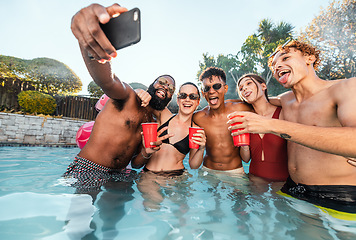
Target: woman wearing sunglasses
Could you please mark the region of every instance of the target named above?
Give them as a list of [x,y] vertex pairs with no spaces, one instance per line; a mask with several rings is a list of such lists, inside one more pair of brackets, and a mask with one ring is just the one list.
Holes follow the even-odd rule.
[[[260,180],[265,181],[265,180],[269,181],[284,182],[289,175],[288,171],[287,154],[287,144],[286,140],[273,134],[251,134],[250,146],[245,146],[241,147],[240,153],[244,161],[248,162],[251,157],[251,160],[249,172],[250,179],[256,181]],[[281,111],[281,107],[274,106],[269,101],[266,82],[263,78],[255,74],[244,74],[238,81],[237,91],[241,99],[246,103],[251,104],[257,114],[267,117],[279,119],[282,119]]]
[[[161,188],[165,188],[170,184],[166,181],[174,181],[171,179],[184,175],[185,169],[183,163],[185,157],[189,152],[189,164],[192,169],[197,169],[202,164],[206,140],[205,134],[203,130],[199,130],[193,138],[193,141],[200,146],[199,149],[189,149],[189,127],[199,127],[191,121],[193,114],[200,102],[200,95],[198,87],[193,82],[187,82],[182,84],[177,95],[177,102],[179,109],[177,114],[172,114],[167,107],[156,114],[159,125],[158,132],[164,128],[169,127],[160,136],[168,134],[174,135],[163,142],[159,150],[148,148],[142,150],[143,156],[146,160],[145,166],[142,174],[137,184],[138,188],[145,199],[144,204],[147,209],[157,209],[164,198]],[[150,101],[150,96],[148,96],[144,90],[137,95],[145,102]]]
[[[165,127],[169,127],[160,136],[168,134],[172,134],[173,136],[163,141],[163,142],[158,151],[151,148],[145,148],[144,157],[148,160],[143,171],[164,174],[169,173],[173,171],[179,175],[183,174],[184,170],[183,160],[185,155],[189,153],[189,161],[190,167],[194,169],[199,168],[202,162],[206,139],[205,134],[203,130],[199,130],[193,140],[196,144],[200,145],[199,149],[189,149],[189,127],[197,127],[197,125],[193,123],[192,118],[194,112],[199,105],[200,101],[200,95],[198,87],[193,82],[187,82],[182,84],[177,95],[177,102],[179,109],[177,114],[172,114],[170,110],[167,107],[156,114],[157,120],[159,124],[158,131]],[[145,92],[137,95],[146,102],[151,98]]]

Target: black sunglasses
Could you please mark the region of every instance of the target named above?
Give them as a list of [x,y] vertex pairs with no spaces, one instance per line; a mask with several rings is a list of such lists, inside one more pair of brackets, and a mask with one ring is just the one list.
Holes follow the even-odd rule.
[[205,93],[210,91],[209,90],[211,89],[211,87],[215,90],[217,91],[218,90],[222,87],[222,83],[217,83],[215,84],[211,85],[213,86],[203,86],[205,87],[201,90]]
[[177,97],[179,99],[186,99],[188,96],[190,100],[198,100],[200,98],[199,94],[192,93],[188,95],[187,93],[179,93]]
[[157,78],[157,82],[162,86],[167,86],[168,90],[171,94],[173,94],[175,90],[175,86],[173,84],[169,83],[169,82],[166,78],[162,77],[161,76],[158,80]]

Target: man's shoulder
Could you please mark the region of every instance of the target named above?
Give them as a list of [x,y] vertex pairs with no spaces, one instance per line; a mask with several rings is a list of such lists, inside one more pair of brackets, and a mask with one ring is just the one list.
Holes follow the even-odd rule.
[[278,98],[276,99],[280,99],[282,101],[280,102],[291,100],[289,99],[295,98],[295,96],[293,92],[291,91],[287,91],[283,93],[282,93],[276,97]]
[[194,112],[193,116],[193,120],[196,124],[200,125],[198,124],[203,124],[204,120],[205,122],[206,117],[208,117],[209,113],[209,107],[207,106],[202,109]]
[[331,82],[334,82],[333,86],[338,87],[346,87],[344,86],[355,87],[356,85],[356,77],[353,77],[345,79],[331,80]]
[[127,107],[131,109],[131,108],[135,106],[136,107],[140,105],[141,101],[140,99],[134,90],[129,86],[128,85],[127,94],[128,94],[126,98],[121,99],[117,99],[113,98],[112,97],[113,103],[118,109],[120,111]]
[[194,114],[195,117],[202,117],[206,115],[207,115],[207,114],[209,110],[209,106],[204,107],[203,109],[195,111]]
[[226,107],[235,111],[248,111],[252,110],[252,109],[251,105],[248,104],[237,99],[229,99],[224,102]]
[[329,81],[331,85],[331,87],[329,87],[328,92],[329,96],[333,96],[337,99],[351,98],[350,97],[354,98],[354,94],[356,90],[356,77],[352,77],[352,78],[345,79],[333,80]]

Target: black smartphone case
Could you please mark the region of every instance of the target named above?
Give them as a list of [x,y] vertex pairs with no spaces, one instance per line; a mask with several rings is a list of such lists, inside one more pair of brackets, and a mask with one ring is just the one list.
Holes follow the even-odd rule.
[[127,12],[121,14],[117,17],[112,19],[106,24],[100,24],[102,29],[111,43],[115,48],[116,50],[121,49],[139,42],[141,39],[141,26],[140,11],[137,7]]

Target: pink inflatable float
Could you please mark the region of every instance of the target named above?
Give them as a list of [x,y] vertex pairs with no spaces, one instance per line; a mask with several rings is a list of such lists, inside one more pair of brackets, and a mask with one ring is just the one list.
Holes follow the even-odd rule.
[[103,94],[98,101],[95,106],[96,110],[99,112],[100,112],[108,100],[110,98],[105,94]]
[[95,121],[90,121],[92,122],[88,122],[82,125],[77,132],[76,137],[76,142],[79,148],[81,149],[84,147],[87,142],[89,138]]
[[[82,149],[85,145],[87,142],[89,138],[95,121],[91,121],[84,124],[80,127],[76,135],[76,142],[79,148]],[[108,100],[110,98],[105,94],[103,94],[98,101],[95,106],[96,110],[99,112],[100,112]]]

